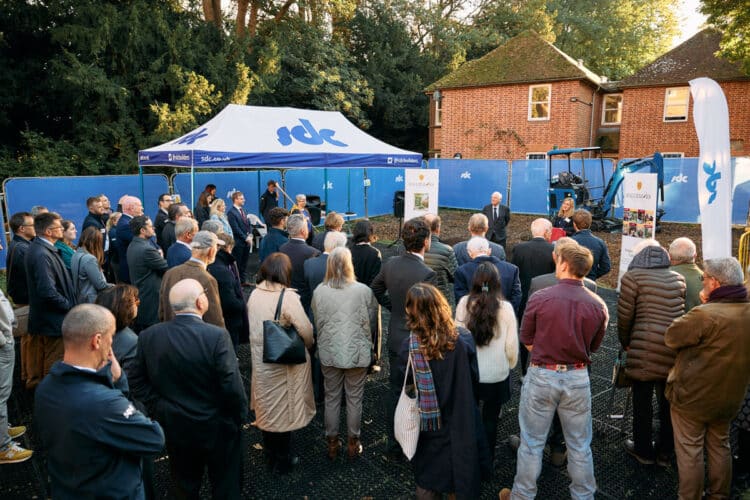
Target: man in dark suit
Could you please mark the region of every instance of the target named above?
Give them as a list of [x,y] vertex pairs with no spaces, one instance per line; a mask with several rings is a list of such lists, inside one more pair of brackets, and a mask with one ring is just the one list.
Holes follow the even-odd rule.
[[176,242],[170,246],[166,253],[168,266],[170,269],[184,263],[192,257],[191,243],[195,234],[199,231],[197,221],[190,218],[183,218],[175,224],[175,230]]
[[89,227],[93,226],[94,227],[101,232],[104,255],[107,256],[108,254],[110,242],[108,233],[106,229],[106,219],[100,196],[96,195],[88,198],[86,203],[89,211],[84,220],[81,229],[81,234]]
[[116,226],[117,246],[119,261],[119,281],[125,283],[131,284],[127,254],[127,250],[134,236],[130,228],[130,222],[134,217],[143,215],[143,207],[141,201],[137,197],[126,195],[121,200],[122,214]]
[[[532,239],[518,244],[514,247],[511,262],[519,268],[522,296],[519,308],[519,317],[522,317],[528,297],[529,288],[533,277],[549,273],[554,273],[555,267],[555,262],[553,258],[554,245],[548,241],[551,236],[552,224],[548,219],[538,218],[532,222],[531,227]],[[528,351],[522,343],[519,347],[522,375],[526,375],[528,360]]]
[[312,290],[310,290],[305,280],[304,264],[306,260],[318,256],[320,252],[306,243],[306,239],[308,235],[308,225],[306,220],[302,214],[292,214],[287,221],[287,230],[289,234],[289,241],[279,248],[279,252],[286,254],[290,259],[292,266],[291,287],[297,289],[303,306],[306,312],[309,312],[312,296]]
[[403,381],[398,375],[399,353],[402,345],[409,334],[405,317],[405,301],[408,290],[416,283],[425,282],[436,284],[436,273],[424,264],[424,255],[430,245],[430,230],[424,218],[418,217],[405,222],[402,229],[402,236],[406,253],[397,257],[393,257],[383,264],[380,271],[373,281],[371,287],[379,303],[391,311],[388,332],[388,351],[390,371],[389,378],[389,390],[386,394],[384,403],[389,441],[389,455],[395,457],[400,455],[400,448],[394,437],[393,424],[395,409],[401,390]]
[[62,324],[66,314],[76,303],[75,293],[70,273],[65,267],[58,249],[54,246],[57,240],[63,239],[63,229],[60,216],[53,212],[38,214],[34,220],[35,237],[32,241],[25,256],[25,267],[29,298],[28,330],[30,334],[26,358],[27,363],[26,372],[27,376],[26,387],[30,389],[35,387],[49,372],[54,362],[63,359]]
[[507,239],[506,228],[510,219],[510,210],[508,206],[501,204],[502,198],[502,194],[496,191],[491,195],[491,204],[484,206],[482,213],[488,218],[489,224],[489,230],[487,236],[488,240],[498,244],[505,248]]
[[158,210],[154,220],[154,227],[157,238],[157,242],[161,247],[161,234],[168,218],[168,210],[173,202],[172,196],[168,193],[164,193],[159,196],[158,203]]
[[8,251],[6,259],[7,281],[7,288],[8,296],[13,300],[15,307],[19,307],[29,304],[28,290],[28,286],[26,278],[25,257],[30,245],[31,240],[35,237],[34,220],[30,213],[26,212],[19,212],[12,215],[9,221],[9,226],[13,236],[8,247]]
[[131,385],[135,396],[157,410],[154,416],[162,423],[165,432],[173,489],[171,496],[178,498],[198,498],[204,472],[207,468],[213,498],[237,499],[241,497],[241,455],[242,451],[241,426],[247,415],[248,402],[229,334],[225,329],[206,323],[201,319],[210,306],[200,283],[189,278],[176,283],[169,292],[169,302],[176,315],[173,320],[157,324],[141,332]]
[[247,219],[247,215],[244,209],[245,199],[244,194],[239,191],[235,191],[232,195],[233,206],[227,211],[227,218],[233,233],[235,244],[232,254],[236,260],[240,275],[240,279],[243,283],[247,281],[247,265],[251,246],[253,239],[253,229],[250,225]]
[[135,236],[129,246],[126,257],[129,264],[130,282],[138,288],[140,304],[133,328],[137,332],[158,322],[158,313],[159,293],[163,274],[167,269],[167,263],[150,239],[154,234],[154,228],[148,216],[138,216],[131,219],[130,224],[132,232]]
[[[468,227],[470,234],[470,238],[477,236],[485,238],[489,228],[488,220],[487,216],[482,213],[475,213],[470,217]],[[454,244],[453,247],[458,266],[462,265],[471,260],[466,248],[468,240]],[[490,247],[491,255],[496,257],[502,261],[506,260],[506,253],[503,247],[496,243],[489,241]]]
[[176,242],[176,223],[185,218],[192,218],[188,206],[182,203],[173,203],[168,210],[168,218],[165,222],[157,243],[164,253]]
[[457,303],[463,296],[468,294],[471,288],[474,274],[478,266],[484,262],[490,262],[497,268],[500,275],[502,290],[505,297],[512,305],[517,317],[521,301],[522,293],[518,267],[505,261],[501,261],[490,254],[489,242],[484,238],[474,237],[469,240],[467,248],[472,260],[456,269],[454,287],[455,298]]

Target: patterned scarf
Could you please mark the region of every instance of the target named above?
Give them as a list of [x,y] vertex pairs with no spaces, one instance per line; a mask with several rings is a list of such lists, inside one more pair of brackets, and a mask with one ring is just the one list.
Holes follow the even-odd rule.
[[420,428],[423,431],[428,431],[439,430],[441,427],[441,415],[433,378],[429,364],[420,350],[418,341],[414,333],[410,333],[410,350],[418,395],[420,414],[421,419]]

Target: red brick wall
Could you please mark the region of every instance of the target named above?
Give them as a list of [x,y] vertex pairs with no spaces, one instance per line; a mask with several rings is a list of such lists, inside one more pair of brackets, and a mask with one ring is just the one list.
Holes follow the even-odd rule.
[[[693,120],[693,102],[691,97],[688,112],[688,120],[684,122],[663,122],[663,115],[666,87],[661,87],[625,89],[623,93],[623,107],[619,155],[620,159],[647,156],[657,150],[661,152],[683,152],[685,157],[697,157],[699,153],[699,146]],[[732,149],[732,156],[741,156],[750,154],[750,82],[731,82],[721,84],[727,100],[730,122],[730,139],[737,144],[742,144],[741,148]]]
[[[551,83],[551,97],[550,120],[540,121],[528,121],[528,110],[529,84],[520,84],[475,88],[442,90],[442,127],[430,129],[431,149],[440,150],[442,157],[449,158],[459,151],[465,158],[492,159],[513,159],[524,158],[527,152],[545,152],[555,146],[562,148],[588,146],[590,142],[591,113],[594,112],[594,134],[599,121],[600,107],[593,108],[583,103],[592,103],[593,86],[583,81],[566,81]],[[576,97],[580,102],[571,102],[570,97]]]

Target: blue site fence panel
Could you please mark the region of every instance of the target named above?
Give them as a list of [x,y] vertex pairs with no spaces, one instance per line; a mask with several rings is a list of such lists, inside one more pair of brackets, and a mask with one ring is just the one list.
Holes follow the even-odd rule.
[[503,196],[504,203],[508,200],[509,161],[501,160],[469,160],[447,159],[431,159],[428,163],[428,168],[439,169],[439,205],[445,207],[467,209],[480,209],[490,201],[492,192],[499,191]]
[[[45,177],[41,178],[27,177],[6,179],[3,185],[8,215],[22,211],[29,211],[33,205],[42,205],[68,219],[73,221],[79,233],[84,219],[88,212],[86,201],[88,197],[99,194],[105,194],[110,200],[114,211],[119,198],[126,194],[140,197],[140,177],[136,175],[113,176],[105,176]],[[166,176],[159,174],[144,175],[144,210],[146,215],[152,216],[156,212],[159,195],[168,191],[168,182]],[[4,257],[0,266],[6,266]]]
[[252,170],[240,170],[236,171],[208,172],[195,172],[194,190],[192,198],[190,188],[190,173],[185,171],[172,175],[172,181],[175,192],[180,194],[183,203],[193,208],[191,204],[191,198],[196,204],[200,194],[207,184],[213,184],[217,186],[216,195],[225,200],[228,209],[232,207],[231,194],[236,191],[241,191],[245,198],[245,211],[257,214],[259,205],[259,197],[266,188],[266,182],[271,179],[281,182],[280,170],[266,170],[262,171]]

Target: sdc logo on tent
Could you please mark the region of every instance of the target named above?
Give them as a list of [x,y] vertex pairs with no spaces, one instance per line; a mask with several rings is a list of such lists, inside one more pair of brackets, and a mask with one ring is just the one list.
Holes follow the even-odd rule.
[[333,138],[336,132],[331,129],[321,129],[319,132],[308,120],[299,118],[301,125],[297,125],[291,128],[291,130],[287,127],[280,127],[277,131],[277,140],[283,146],[290,146],[295,139],[303,144],[314,145],[321,145],[325,142],[338,147],[349,147],[346,143],[337,140]]

